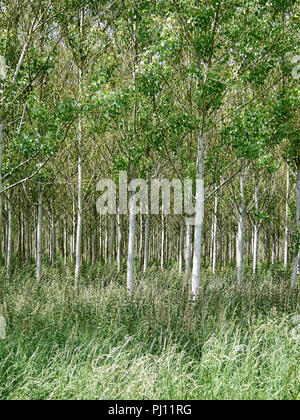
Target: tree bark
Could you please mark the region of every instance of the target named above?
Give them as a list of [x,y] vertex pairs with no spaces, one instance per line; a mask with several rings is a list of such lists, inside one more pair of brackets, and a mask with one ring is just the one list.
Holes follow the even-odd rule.
[[[300,232],[300,166],[298,162],[296,181],[296,222],[297,234],[297,238],[299,238]],[[297,279],[298,269],[299,263],[300,253],[299,249],[297,249],[293,261],[292,275],[291,284],[292,289],[295,289],[297,284]]]
[[149,253],[149,234],[150,222],[150,218],[149,211],[148,211],[145,218],[145,228],[144,247],[144,262],[143,269],[144,273],[146,272],[148,267]]
[[36,242],[37,240],[36,257],[36,278],[37,284],[40,284],[41,279],[42,275],[42,229],[43,201],[42,188],[40,182],[38,185],[38,207],[37,228],[37,237]]
[[217,259],[217,237],[218,217],[218,208],[219,200],[218,193],[216,193],[215,200],[214,212],[213,223],[213,241],[212,260],[212,269],[214,275],[216,273]]
[[236,252],[237,274],[237,282],[239,288],[242,284],[243,274],[243,259],[244,237],[244,232],[245,210],[246,206],[245,199],[245,193],[246,173],[244,169],[240,178],[240,187],[241,203],[239,209],[239,216],[238,227]]
[[289,243],[289,200],[290,180],[290,173],[289,166],[287,166],[287,177],[286,196],[286,203],[285,214],[285,231],[284,250],[284,266],[286,267],[288,266],[289,258],[289,249],[288,251]]
[[[254,222],[253,233],[253,274],[255,275],[257,270],[258,252],[258,242],[259,228],[258,223],[259,223],[255,218]],[[258,183],[256,183],[255,188],[254,196],[255,206],[256,211],[260,210],[259,209],[259,195],[258,197],[259,192],[259,188]]]
[[204,181],[204,161],[203,157],[204,151],[204,137],[200,133],[198,141],[197,166],[197,182],[199,182],[196,194],[196,211],[194,233],[194,249],[193,260],[192,283],[192,294],[193,300],[197,300],[199,292],[200,281],[201,267],[201,255],[202,233],[203,216],[204,208],[204,188],[202,188]]
[[7,195],[7,208],[8,216],[7,235],[7,240],[6,259],[6,268],[8,274],[10,269],[11,264],[12,248],[12,213],[11,190],[8,190]]
[[[78,121],[78,140],[77,144],[78,148],[77,171],[78,171],[78,210],[77,221],[76,244],[75,271],[75,285],[79,293],[80,287],[80,276],[81,272],[82,252],[82,217],[83,205],[82,182],[82,119],[81,114],[79,114]],[[79,98],[81,102],[82,86],[82,73],[81,62],[79,66],[78,76]],[[81,9],[80,14],[80,34],[82,37],[83,25],[83,9]]]

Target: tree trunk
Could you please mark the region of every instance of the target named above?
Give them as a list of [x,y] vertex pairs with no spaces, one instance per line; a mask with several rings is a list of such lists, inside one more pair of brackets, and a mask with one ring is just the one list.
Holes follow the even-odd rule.
[[215,200],[214,214],[213,221],[213,241],[212,260],[212,269],[214,275],[216,273],[217,259],[217,237],[218,217],[218,202],[219,200],[218,193],[216,193]]
[[[78,121],[78,143],[77,141],[78,149],[78,158],[77,162],[78,178],[78,210],[77,221],[76,244],[75,272],[75,285],[79,293],[80,287],[80,280],[82,252],[82,216],[83,206],[82,183],[82,119],[81,114],[79,114]],[[82,84],[82,74],[81,63],[80,65],[78,75],[79,98],[81,102]],[[80,30],[81,36],[83,29],[83,9],[81,9],[80,14]]]
[[179,274],[182,274],[183,270],[183,256],[184,238],[184,225],[182,221],[181,221],[180,225],[180,229],[179,246]]
[[54,265],[56,260],[56,250],[55,227],[55,218],[53,205],[51,205],[51,218],[50,239],[50,243],[51,253],[50,251],[51,264]]
[[188,222],[187,221],[186,228],[186,250],[185,255],[186,253],[186,272],[188,275],[191,271],[192,255],[192,227],[190,223]]
[[8,200],[7,203],[8,220],[7,231],[7,240],[6,259],[6,268],[7,272],[9,272],[11,264],[12,248],[12,211],[11,194],[11,190],[8,190],[7,195]]
[[165,261],[164,257],[165,259],[165,220],[163,212],[163,207],[162,209],[161,226],[161,266],[162,270],[164,267]]
[[245,193],[246,173],[244,169],[240,178],[240,185],[241,203],[239,209],[238,234],[237,232],[237,244],[236,248],[237,252],[236,254],[237,270],[237,282],[239,288],[242,284],[243,274],[243,259],[244,237],[244,232],[245,210],[246,205],[245,202]]
[[289,166],[287,166],[287,182],[286,191],[286,195],[285,222],[285,227],[284,254],[284,266],[287,267],[288,265],[289,249],[288,251],[289,243],[289,200],[290,180],[290,175]]
[[114,261],[115,240],[115,215],[113,214],[111,215],[110,216],[110,229],[109,248],[109,261],[110,265],[112,265]]
[[144,247],[144,264],[143,269],[144,273],[146,272],[148,267],[149,253],[149,235],[150,219],[149,210],[146,215],[145,222],[145,228]]
[[134,206],[132,202],[130,202],[129,209],[129,226],[128,249],[127,272],[127,286],[128,294],[131,296],[133,292],[134,288],[134,271],[135,249],[135,240],[136,220],[136,216],[134,210]]
[[42,203],[42,198],[43,200],[42,192],[42,188],[40,183],[39,182],[38,189],[38,207],[37,228],[37,235],[36,239],[37,243],[36,248],[36,278],[37,284],[39,284],[41,280],[42,272],[42,210],[43,212]]
[[[255,218],[254,222],[253,233],[253,274],[255,275],[257,270],[258,252],[258,242],[259,228],[258,223],[259,223]],[[259,188],[258,183],[256,183],[255,188],[254,196],[255,206],[256,211],[260,210],[259,209],[259,196],[258,198]]]
[[[300,166],[299,163],[297,168],[296,185],[296,213],[297,239],[300,232]],[[297,251],[294,256],[293,264],[292,275],[291,285],[292,289],[295,289],[297,284],[297,277],[299,262],[300,253],[299,249],[295,250]]]
[[118,272],[122,271],[121,270],[122,258],[122,231],[121,220],[121,216],[118,212],[117,229],[118,242],[117,253],[117,260]]
[[196,214],[195,218],[194,239],[193,269],[192,274],[192,294],[194,301],[198,298],[200,282],[201,266],[201,255],[202,233],[203,218],[204,206],[204,190],[203,186],[204,180],[204,162],[203,158],[204,150],[204,137],[200,133],[198,141],[197,166],[197,181],[196,204]]

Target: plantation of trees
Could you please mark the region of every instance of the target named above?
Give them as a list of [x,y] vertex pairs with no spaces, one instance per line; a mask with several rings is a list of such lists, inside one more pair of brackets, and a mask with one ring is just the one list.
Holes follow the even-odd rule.
[[202,399],[300,399],[300,376],[300,124],[300,8],[294,0],[0,0],[0,399],[197,400]]

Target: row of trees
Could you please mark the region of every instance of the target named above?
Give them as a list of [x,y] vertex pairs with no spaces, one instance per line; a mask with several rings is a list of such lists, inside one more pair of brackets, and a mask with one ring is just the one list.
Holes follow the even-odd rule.
[[[150,263],[157,263],[163,268],[176,261],[181,272],[191,273],[193,298],[198,296],[202,264],[211,265],[214,273],[220,265],[237,264],[237,285],[242,286],[243,262],[250,261],[255,274],[259,263],[283,262],[292,266],[292,288],[296,288],[299,259],[300,197],[299,85],[294,61],[299,47],[299,7],[295,1],[175,0],[139,0],[113,1],[45,0],[35,1],[7,0],[0,7],[0,53],[6,60],[6,76],[1,83],[1,108],[0,179],[1,253],[5,252],[6,268],[10,270],[13,256],[29,261],[32,256],[36,259],[37,283],[42,279],[42,260],[48,256],[52,263],[62,256],[65,262],[74,262],[75,283],[79,291],[82,261],[116,263],[121,271],[123,262],[127,259],[127,288],[131,295],[134,289],[135,258],[139,258],[140,269],[146,271]],[[193,226],[188,224],[185,215],[166,216],[162,208],[160,215],[136,215],[129,204],[129,215],[99,215],[96,210],[97,182],[106,177],[119,183],[119,171],[127,171],[128,178],[167,178],[192,179],[205,185],[195,196],[196,219],[204,221]]]

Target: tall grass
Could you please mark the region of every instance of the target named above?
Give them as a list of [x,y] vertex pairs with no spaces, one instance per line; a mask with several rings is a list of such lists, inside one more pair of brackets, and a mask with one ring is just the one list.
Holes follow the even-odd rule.
[[111,268],[99,266],[92,269],[84,268],[80,297],[75,294],[71,271],[59,267],[46,269],[41,287],[36,289],[30,268],[15,268],[8,279],[2,272],[0,283],[2,298],[5,297],[5,308],[8,325],[8,338],[0,342],[0,399],[300,399],[300,340],[292,337],[292,317],[300,313],[299,292],[290,293],[287,273],[279,268],[271,270],[263,269],[255,279],[246,269],[243,290],[237,290],[233,281],[234,273],[230,268],[214,276],[208,271],[203,274],[199,301],[195,305],[189,300],[189,279],[177,275],[175,270],[162,271],[156,268],[151,269],[147,275],[138,277],[134,298],[127,298],[124,273],[118,274]]

